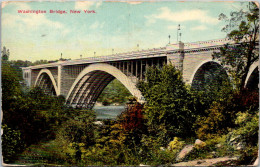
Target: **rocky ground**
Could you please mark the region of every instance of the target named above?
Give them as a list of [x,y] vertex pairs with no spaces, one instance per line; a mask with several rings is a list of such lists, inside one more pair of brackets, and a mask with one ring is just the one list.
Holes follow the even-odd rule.
[[208,159],[196,160],[184,162],[180,162],[172,165],[175,166],[218,166],[220,165],[223,166],[221,165],[228,166],[235,164],[233,163],[239,158],[235,157],[220,157],[218,158]]

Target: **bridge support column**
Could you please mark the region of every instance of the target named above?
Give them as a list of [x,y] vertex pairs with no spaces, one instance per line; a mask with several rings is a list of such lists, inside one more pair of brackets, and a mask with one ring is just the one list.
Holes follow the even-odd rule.
[[[183,67],[184,53],[184,43],[180,41],[180,42],[177,44],[177,48],[175,48],[179,51],[176,53],[175,53],[167,55],[167,64],[171,64],[170,63],[172,64],[182,72],[183,71]],[[170,46],[172,47],[176,47],[176,46]]]
[[135,61],[136,65],[135,67],[137,68],[135,68],[136,72],[135,73],[137,78],[138,76],[138,60]]
[[133,66],[133,59],[131,62],[131,74],[134,75]]
[[183,72],[183,67],[184,53],[184,43],[180,42],[179,45],[179,67],[178,67],[181,72]]
[[141,59],[140,63],[141,67],[139,68],[141,68],[140,79],[143,80],[143,63],[142,65],[143,61]]
[[57,92],[57,96],[61,95],[61,87],[62,73],[62,67],[60,64],[58,67],[58,75],[57,79],[58,77],[57,81],[57,85],[58,91]]

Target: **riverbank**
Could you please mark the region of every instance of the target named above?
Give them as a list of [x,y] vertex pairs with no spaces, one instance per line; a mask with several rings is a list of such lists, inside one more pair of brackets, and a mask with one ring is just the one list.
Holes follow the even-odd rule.
[[101,119],[116,119],[116,117],[122,113],[125,109],[125,106],[121,105],[122,106],[99,106],[95,105],[93,109],[95,112],[97,117],[95,118],[99,120],[99,119],[103,120]]

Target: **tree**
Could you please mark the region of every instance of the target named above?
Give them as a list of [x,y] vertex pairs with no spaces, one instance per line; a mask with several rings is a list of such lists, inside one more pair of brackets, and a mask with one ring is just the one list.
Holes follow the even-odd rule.
[[7,61],[9,59],[9,55],[10,55],[9,49],[5,49],[7,48],[4,46],[2,52],[2,59],[3,61]]
[[167,143],[171,140],[176,136],[181,137],[186,137],[192,135],[192,125],[195,120],[195,113],[192,96],[190,92],[185,85],[184,81],[183,83],[181,72],[175,69],[174,65],[164,65],[162,69],[157,68],[159,67],[148,68],[146,75],[146,81],[140,81],[138,86],[141,91],[147,102],[144,109],[144,113],[147,123],[148,131],[151,136],[155,136],[159,139],[161,144]]
[[21,94],[21,87],[19,83],[19,79],[17,73],[10,65],[11,64],[5,63],[3,61],[2,66],[2,106],[4,111],[6,108],[10,108],[9,106],[17,100],[17,99]]
[[230,12],[230,18],[223,14],[220,14],[219,19],[226,21],[228,24],[221,30],[227,33],[227,37],[235,42],[235,45],[227,44],[219,50],[221,51],[213,54],[213,59],[217,59],[221,61],[222,65],[223,65],[227,68],[233,79],[235,84],[240,90],[244,88],[246,79],[251,65],[259,59],[259,53],[257,48],[259,38],[258,33],[259,35],[259,9],[254,2],[249,2],[247,10],[241,9],[240,11]]
[[37,65],[50,63],[46,60],[38,60],[34,62],[33,61],[33,65]]
[[102,102],[103,105],[109,105],[113,103],[118,103],[122,104],[126,102],[127,102],[129,96],[131,96],[130,92],[127,89],[121,82],[116,79],[115,79],[106,86],[97,100],[98,102]]

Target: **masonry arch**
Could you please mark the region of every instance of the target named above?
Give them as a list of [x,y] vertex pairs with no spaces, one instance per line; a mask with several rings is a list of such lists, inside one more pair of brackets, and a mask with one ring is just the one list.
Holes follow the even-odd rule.
[[198,90],[215,89],[219,88],[219,85],[222,85],[224,82],[229,80],[229,78],[228,74],[224,68],[220,64],[218,61],[208,60],[207,60],[198,65],[193,74],[190,80],[191,87],[196,89]]
[[46,93],[54,95],[57,95],[58,90],[56,82],[50,70],[46,69],[42,69],[37,76],[34,86],[38,86],[39,87]]
[[253,89],[254,90],[259,89],[259,62],[257,61],[258,62],[254,62],[251,66],[248,73],[245,83],[245,87],[249,89]]
[[66,103],[71,105],[72,106],[76,107],[91,108],[93,107],[97,99],[106,86],[113,80],[116,78],[117,79],[127,88],[132,95],[136,97],[138,102],[143,103],[143,97],[141,93],[137,88],[134,82],[121,71],[115,67],[111,65],[104,63],[98,63],[96,64],[92,64],[88,66],[83,70],[81,72],[76,79],[70,89],[68,94],[66,98]]

